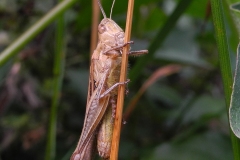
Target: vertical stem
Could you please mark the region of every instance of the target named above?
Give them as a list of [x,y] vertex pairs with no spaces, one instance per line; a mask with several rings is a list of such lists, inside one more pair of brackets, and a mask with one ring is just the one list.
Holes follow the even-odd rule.
[[[125,85],[121,85],[119,86],[118,95],[117,105],[115,121],[114,126],[113,136],[111,149],[110,160],[117,160],[118,158],[119,143],[120,137],[121,128],[122,120],[122,114],[124,101],[125,91]],[[128,3],[128,9],[126,22],[125,33],[125,37],[124,42],[126,43],[130,41],[131,31],[132,24],[132,20],[134,4],[134,0],[129,0]],[[121,67],[120,82],[122,82],[126,81],[126,77],[128,62],[128,58],[127,54],[129,50],[130,45],[127,45],[127,46],[123,48],[122,61]]]
[[[230,105],[230,101],[232,90],[233,79],[231,69],[230,53],[228,49],[228,42],[226,34],[226,29],[224,19],[223,3],[222,0],[211,0],[212,13],[216,36],[216,40],[218,48],[219,56],[220,66],[223,82],[225,97],[227,109],[227,114]],[[230,132],[235,160],[239,160],[240,158],[240,141],[233,133],[230,128]]]
[[64,72],[65,56],[64,27],[64,15],[60,15],[58,19],[57,20],[56,26],[55,49],[54,59],[53,78],[53,93],[50,112],[50,117],[48,133],[45,160],[51,160],[55,159],[56,153],[56,138],[57,118],[57,108],[59,104],[59,100],[61,91],[62,81]]
[[[99,18],[100,8],[99,8],[97,0],[92,0],[92,22],[91,35],[91,39],[90,54],[91,54],[92,54],[95,49],[96,48],[98,39],[97,40],[98,36],[98,30]],[[91,55],[90,55],[90,56],[91,59]]]

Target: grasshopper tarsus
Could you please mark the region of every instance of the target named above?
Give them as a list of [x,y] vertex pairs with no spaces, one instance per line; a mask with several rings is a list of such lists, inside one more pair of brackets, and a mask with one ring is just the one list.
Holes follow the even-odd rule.
[[[126,84],[130,82],[130,79],[127,79],[124,83],[123,81],[122,83]],[[121,82],[120,82],[120,83],[121,83]]]
[[131,56],[136,56],[144,54],[147,54],[148,52],[148,50],[140,50],[136,51],[131,51],[127,54]]
[[134,41],[130,41],[126,43],[123,45],[125,46],[129,44],[134,44]]
[[129,94],[129,90],[127,89],[125,89],[125,94],[128,95]]

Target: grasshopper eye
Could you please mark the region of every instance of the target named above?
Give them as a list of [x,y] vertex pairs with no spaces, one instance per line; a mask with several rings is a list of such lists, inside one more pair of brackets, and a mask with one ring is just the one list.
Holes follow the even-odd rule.
[[98,27],[98,30],[100,34],[106,31],[106,27],[102,24],[101,23]]

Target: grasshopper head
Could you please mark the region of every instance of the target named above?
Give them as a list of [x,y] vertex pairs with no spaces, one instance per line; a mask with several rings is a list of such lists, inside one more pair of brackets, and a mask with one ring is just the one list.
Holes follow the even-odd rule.
[[124,33],[122,29],[112,20],[108,18],[104,18],[101,22],[98,27],[99,41],[110,47],[115,47],[119,45],[123,45],[124,43]]

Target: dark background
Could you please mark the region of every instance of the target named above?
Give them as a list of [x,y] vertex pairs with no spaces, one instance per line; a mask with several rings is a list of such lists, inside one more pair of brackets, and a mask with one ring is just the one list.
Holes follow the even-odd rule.
[[[154,54],[154,58],[144,66],[137,81],[131,81],[128,88],[130,93],[126,96],[125,109],[141,87],[157,70],[170,65],[178,65],[181,69],[173,74],[162,77],[157,74],[159,79],[150,85],[137,103],[136,107],[130,115],[123,127],[121,137],[119,159],[129,160],[140,159],[185,160],[189,159],[200,160],[221,160],[232,159],[232,149],[230,140],[226,106],[225,105],[221,77],[218,64],[218,56],[214,34],[214,28],[211,19],[211,9],[207,0],[195,0],[181,16],[176,25]],[[0,70],[0,155],[0,160],[39,160],[44,159],[47,137],[47,133],[53,89],[54,33],[56,26],[52,23],[32,40],[28,45],[5,65]],[[68,159],[75,148],[79,138],[83,124],[87,94],[89,67],[91,24],[91,1],[80,0],[64,13],[65,23],[66,61],[61,94],[57,115],[56,159]],[[57,4],[55,0],[6,0],[0,2],[0,51],[10,44],[52,8]],[[168,17],[174,9],[178,2],[174,0],[136,0],[134,10],[132,32],[132,39],[136,42],[131,46],[132,50],[147,49],[158,31],[165,23]],[[123,28],[125,27],[127,0],[117,0],[113,12],[112,18]],[[104,0],[103,7],[109,16],[112,1]],[[140,57],[129,58],[129,70],[134,67]],[[233,58],[236,44],[232,42]],[[235,34],[229,29],[229,37]],[[135,73],[130,73],[133,78]]]

